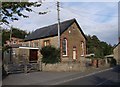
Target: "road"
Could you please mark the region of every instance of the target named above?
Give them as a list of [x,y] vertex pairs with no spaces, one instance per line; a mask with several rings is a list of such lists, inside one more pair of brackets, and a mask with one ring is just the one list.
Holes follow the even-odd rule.
[[28,85],[28,87],[31,85],[35,85],[33,87],[36,85],[38,86],[45,85],[50,86],[67,85],[95,85],[97,86],[102,85],[117,85],[119,81],[118,80],[120,76],[119,77],[120,70],[117,69],[120,69],[120,67],[113,67],[115,68],[110,68],[99,70],[99,68],[97,69],[92,70],[84,72],[36,72],[25,74],[26,73],[16,74],[12,74],[7,77],[3,80],[3,85],[15,85],[15,86],[16,87],[16,84],[17,85],[21,86],[20,85],[24,87],[26,85]]
[[57,84],[55,85],[94,85],[98,86],[103,85],[116,85],[120,84],[120,67],[114,67],[116,68],[105,70],[106,71],[102,71],[95,73],[94,73],[87,75],[80,77],[82,76],[78,77],[68,80],[65,81]]

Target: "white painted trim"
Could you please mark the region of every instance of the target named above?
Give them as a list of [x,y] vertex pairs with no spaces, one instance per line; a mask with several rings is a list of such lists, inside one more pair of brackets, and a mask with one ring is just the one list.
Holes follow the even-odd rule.
[[68,48],[68,42],[66,38],[65,37],[66,45],[66,55],[62,55],[64,56],[68,56],[68,50],[67,52]]
[[39,49],[39,48],[27,47],[18,47],[21,49]]
[[84,56],[84,42],[82,40],[81,44],[82,52],[81,56]]
[[66,55],[62,55],[64,56],[68,56],[67,53],[67,52],[66,50]]
[[29,40],[29,48],[31,43]]

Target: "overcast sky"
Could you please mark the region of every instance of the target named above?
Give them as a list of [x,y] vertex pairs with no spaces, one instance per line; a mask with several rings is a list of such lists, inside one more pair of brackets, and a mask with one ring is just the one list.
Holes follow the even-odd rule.
[[[118,2],[61,2],[60,5],[60,18],[61,22],[67,20],[74,18],[76,18],[77,21],[85,34],[95,35],[102,41],[104,41],[113,45],[118,43]],[[20,18],[20,20],[12,23],[13,26],[24,30],[31,31],[35,30],[41,27],[47,26],[52,24],[57,23],[57,17],[56,2],[43,2],[42,6],[39,8],[33,8],[35,12],[42,11],[48,11],[48,13],[44,15],[38,15],[37,13],[33,13],[23,12],[28,15],[29,15],[29,18],[25,19],[26,18]]]

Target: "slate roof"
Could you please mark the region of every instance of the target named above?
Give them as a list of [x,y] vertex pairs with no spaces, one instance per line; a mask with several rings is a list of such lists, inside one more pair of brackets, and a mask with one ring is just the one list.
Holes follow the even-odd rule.
[[118,42],[118,44],[113,48],[115,49],[119,44],[120,46],[120,42]]
[[[28,41],[40,39],[50,37],[59,35],[58,34],[58,23],[55,24],[41,28],[40,28],[36,30],[25,38],[25,41]],[[72,25],[75,21],[78,26],[82,34],[85,36],[80,27],[75,19],[70,19],[72,20],[68,20],[60,23],[60,34],[62,34],[65,30],[69,28],[70,26],[71,25]]]

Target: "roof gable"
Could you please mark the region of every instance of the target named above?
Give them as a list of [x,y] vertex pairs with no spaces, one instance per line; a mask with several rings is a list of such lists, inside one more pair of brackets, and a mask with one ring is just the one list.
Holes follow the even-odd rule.
[[83,36],[84,36],[85,40],[87,40],[87,39],[84,33],[76,20],[75,21],[75,22]]
[[[41,28],[40,28],[36,30],[25,38],[25,41],[29,41],[33,40],[40,39],[48,37],[57,36],[58,34],[58,23],[55,24]],[[79,25],[75,19],[70,19],[72,20],[68,20],[60,23],[60,34],[62,34],[67,28],[68,30],[68,26],[69,27],[75,22],[79,28],[84,37],[85,37],[85,36]]]
[[120,41],[114,48],[115,49],[119,44],[120,46]]

